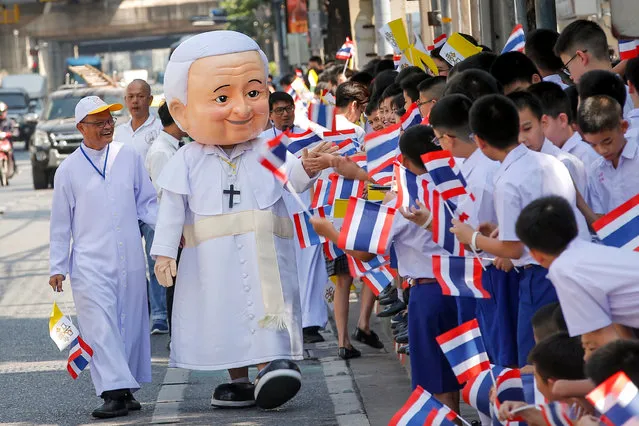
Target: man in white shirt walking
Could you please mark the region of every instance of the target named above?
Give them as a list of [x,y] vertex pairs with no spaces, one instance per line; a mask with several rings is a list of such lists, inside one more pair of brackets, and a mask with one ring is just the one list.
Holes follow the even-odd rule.
[[[135,79],[126,87],[125,102],[132,118],[127,122],[115,128],[113,140],[130,145],[137,151],[144,161],[151,145],[161,132],[163,126],[156,117],[150,116],[149,108],[153,99],[150,87],[145,80]],[[155,262],[149,254],[153,242],[154,230],[140,221],[140,232],[144,239],[147,258],[149,278],[149,296],[152,326],[151,334],[168,334],[168,329],[165,290],[158,284],[154,271]]]

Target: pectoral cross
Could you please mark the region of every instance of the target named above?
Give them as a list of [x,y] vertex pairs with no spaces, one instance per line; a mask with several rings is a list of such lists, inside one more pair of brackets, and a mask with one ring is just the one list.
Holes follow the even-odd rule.
[[[234,185],[230,183],[229,189],[227,189],[223,190],[223,194],[228,195],[229,195],[229,208],[232,209],[234,204],[238,204],[240,201],[240,192],[238,189],[236,192]],[[235,199],[236,194],[237,195],[237,199]]]

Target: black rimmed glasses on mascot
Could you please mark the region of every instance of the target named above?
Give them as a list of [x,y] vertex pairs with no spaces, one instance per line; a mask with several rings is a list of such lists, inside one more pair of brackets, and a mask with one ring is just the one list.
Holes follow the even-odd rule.
[[114,126],[117,120],[115,117],[111,117],[110,119],[102,121],[82,121],[81,123],[83,124],[94,125],[99,128],[104,128],[107,124],[113,126]]

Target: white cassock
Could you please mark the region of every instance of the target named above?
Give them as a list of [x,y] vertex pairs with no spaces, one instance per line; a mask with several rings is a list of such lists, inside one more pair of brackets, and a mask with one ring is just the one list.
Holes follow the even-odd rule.
[[[198,370],[219,370],[253,365],[279,359],[303,359],[300,303],[292,224],[283,196],[284,188],[271,172],[259,164],[257,148],[265,140],[257,139],[234,146],[230,156],[219,146],[191,143],[180,149],[169,161],[162,172],[158,182],[163,192],[151,255],[175,258],[180,238],[184,233],[185,242],[178,268],[173,310],[170,366]],[[298,159],[290,154],[287,160],[289,181],[299,193],[308,189],[315,180],[307,175]],[[240,195],[233,194],[233,205],[229,208],[231,184]]]
[[[142,158],[132,148],[113,141],[109,146],[101,151],[92,150],[83,144],[63,162],[56,172],[50,226],[50,274],[69,275],[82,338],[92,347],[94,354],[90,366],[91,376],[98,396],[105,391],[119,389],[138,389],[141,382],[151,382],[151,368],[145,256],[140,237],[138,218],[151,226],[155,225],[157,213],[156,192],[146,172]],[[93,167],[82,150],[101,173],[107,157],[105,179]]]
[[[318,326],[322,328],[326,325],[328,318],[327,308],[324,296],[324,291],[328,279],[322,245],[316,245],[302,249],[296,240],[295,249],[302,313],[302,327]],[[290,193],[284,192],[284,199],[290,214],[302,211],[300,206]],[[282,132],[274,127],[263,132],[260,136],[266,139],[270,139],[278,135]],[[307,207],[311,205],[311,190],[298,194]],[[295,125],[292,132],[297,133],[305,131]]]

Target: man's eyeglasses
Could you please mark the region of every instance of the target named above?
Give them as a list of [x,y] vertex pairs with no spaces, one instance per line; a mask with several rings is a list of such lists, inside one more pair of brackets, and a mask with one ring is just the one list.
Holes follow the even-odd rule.
[[565,73],[569,76],[571,75],[570,70],[569,72],[568,66],[579,54],[579,52],[586,53],[589,51],[586,49],[584,50],[578,51],[564,64],[562,68],[564,72]]
[[94,125],[99,128],[103,128],[108,124],[112,126],[116,124],[115,123],[117,119],[115,117],[111,117],[110,119],[103,121],[99,121],[91,122],[83,121],[80,123],[85,124]]
[[290,105],[286,107],[281,107],[273,109],[273,113],[279,116],[284,114],[285,112],[290,113],[291,113],[294,111],[295,107],[294,105]]
[[438,101],[437,100],[436,98],[432,98],[423,102],[417,101],[416,100],[416,104],[418,108],[422,106],[423,105],[434,102]]

